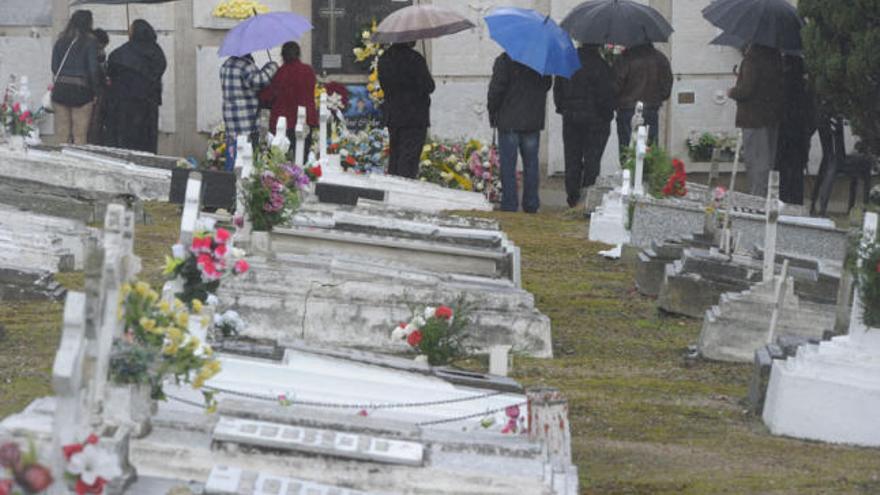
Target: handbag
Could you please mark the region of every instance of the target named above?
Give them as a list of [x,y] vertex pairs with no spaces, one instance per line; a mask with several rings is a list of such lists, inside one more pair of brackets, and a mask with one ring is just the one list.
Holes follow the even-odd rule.
[[78,35],[69,46],[64,56],[57,72],[53,78],[52,84],[44,94],[41,101],[41,106],[46,112],[51,113],[54,111],[53,102],[52,98],[54,87],[65,65],[70,53],[78,38]]

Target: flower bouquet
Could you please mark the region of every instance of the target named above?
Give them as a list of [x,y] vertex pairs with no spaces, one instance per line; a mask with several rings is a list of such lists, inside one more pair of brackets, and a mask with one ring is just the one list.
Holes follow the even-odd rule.
[[359,45],[352,50],[354,54],[357,62],[362,63],[369,61],[369,71],[367,89],[371,99],[377,107],[384,101],[384,92],[380,85],[378,71],[378,61],[384,51],[381,45],[372,41],[373,35],[378,31],[377,22],[373,19],[370,26],[364,29],[360,34]]
[[348,132],[343,134],[340,138],[339,143],[330,145],[330,152],[339,152],[342,165],[345,170],[360,174],[373,173],[384,173],[390,152],[389,136],[386,128],[368,128],[354,133]]
[[[270,231],[276,226],[287,222],[300,204],[300,191],[307,189],[311,181],[307,172],[299,166],[294,164],[277,148],[273,147],[255,163],[253,176],[243,181],[242,190],[244,204],[255,231]],[[312,175],[320,174],[319,169],[312,168]]]
[[[122,286],[121,317],[124,322],[124,336],[115,342],[110,364],[110,376],[114,383],[126,385],[149,385],[153,399],[164,399],[163,384],[166,378],[173,377],[176,383],[190,383],[194,389],[200,389],[205,382],[220,371],[220,363],[214,358],[212,348],[189,333],[189,312],[185,304],[178,299],[171,303],[159,300],[159,294],[143,281]],[[209,409],[214,405],[213,394],[203,393]],[[193,308],[197,313],[201,308],[201,303],[193,302]]]
[[230,232],[222,228],[200,230],[194,234],[191,245],[188,250],[182,245],[178,244],[172,247],[172,257],[166,257],[165,275],[170,279],[180,277],[183,281],[183,291],[175,295],[197,313],[201,312],[201,308],[211,295],[215,295],[223,278],[242,274],[248,272],[249,266],[244,258],[244,252],[238,249],[229,247]]
[[42,493],[54,482],[51,472],[46,466],[38,462],[36,448],[32,443],[28,452],[22,452],[18,444],[11,442],[0,445],[0,466],[10,478],[3,478],[0,470],[0,495],[28,495]]
[[687,177],[684,164],[680,159],[673,159],[672,164],[674,172],[669,177],[665,186],[663,187],[662,192],[664,196],[670,196],[683,197],[687,195],[687,190],[686,183]]
[[692,131],[685,142],[688,150],[688,154],[691,159],[696,162],[708,162],[712,160],[713,153],[716,148],[721,151],[720,156],[720,161],[732,161],[735,151],[736,139],[723,132],[714,132],[716,133]]
[[268,7],[255,0],[224,0],[217,5],[212,12],[212,15],[219,18],[224,18],[236,20],[241,20],[249,18],[256,14],[262,14],[270,12]]
[[107,483],[123,474],[120,466],[119,459],[112,453],[98,446],[99,438],[92,433],[84,442],[72,444],[63,447],[64,456],[68,463],[65,476],[72,485],[77,495],[92,494],[102,494]]
[[[662,198],[669,195],[665,191],[671,177],[676,174],[672,160],[666,152],[658,146],[652,146],[647,149],[644,159],[643,172],[643,177],[645,189],[650,195],[658,198]],[[624,168],[630,170],[634,181],[635,179],[635,168],[636,164],[635,151],[635,147],[631,146],[623,155]]]
[[201,168],[212,170],[224,170],[226,161],[226,146],[227,148],[225,126],[222,122],[211,132],[206,153],[205,159],[201,164]]
[[466,310],[460,302],[455,310],[447,306],[427,307],[417,312],[409,322],[402,322],[392,331],[391,336],[393,340],[405,340],[410,347],[421,355],[426,356],[428,363],[434,366],[445,365],[454,360],[466,356],[468,350],[464,342],[468,339],[467,328],[469,321]]
[[238,335],[245,329],[246,325],[244,321],[236,311],[232,310],[229,310],[221,315],[214,315],[214,326],[215,330],[220,332],[220,335],[225,338],[233,337]]

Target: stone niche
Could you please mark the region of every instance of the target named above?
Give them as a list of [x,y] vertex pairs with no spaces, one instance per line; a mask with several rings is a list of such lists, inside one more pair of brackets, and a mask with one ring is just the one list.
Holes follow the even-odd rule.
[[0,26],[43,26],[48,27],[52,25],[52,12],[53,0],[3,0],[0,12]]
[[[227,30],[232,28],[242,21],[233,19],[228,19],[215,17],[212,13],[216,6],[220,4],[222,0],[193,0],[193,13],[194,27],[208,29]],[[269,7],[270,12],[291,11],[291,0],[261,0],[260,3]]]
[[[51,76],[50,63],[53,44],[53,40],[47,37],[35,36],[31,37],[21,36],[0,36],[0,54],[15,54],[15,56],[0,56],[0,87],[5,88],[11,74],[18,76],[27,76],[29,80],[29,87],[32,94],[31,106],[38,107],[43,94],[51,83]],[[53,127],[53,119],[51,114],[40,123],[40,131],[44,134],[51,134]]]

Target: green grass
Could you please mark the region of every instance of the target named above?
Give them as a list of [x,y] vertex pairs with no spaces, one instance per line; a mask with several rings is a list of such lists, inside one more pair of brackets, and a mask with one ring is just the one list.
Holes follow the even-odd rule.
[[[880,450],[842,447],[770,436],[761,421],[746,414],[741,401],[746,393],[751,366],[700,362],[688,365],[683,358],[687,345],[697,341],[700,321],[660,316],[652,300],[639,296],[633,289],[634,274],[620,263],[604,260],[596,253],[606,247],[586,241],[586,222],[569,213],[549,212],[536,215],[491,214],[522,249],[524,286],[535,295],[538,308],[552,319],[555,360],[515,358],[514,376],[527,385],[558,386],[569,398],[574,461],[579,467],[583,494],[880,494]],[[0,307],[0,323],[6,326],[7,336],[0,344],[0,417],[21,410],[31,399],[50,393],[50,367],[58,341],[62,304],[43,303]],[[161,283],[162,260],[178,234],[179,214],[175,206],[154,204],[147,206],[154,223],[137,227],[136,253],[144,260],[143,278],[154,284]],[[62,284],[75,289],[82,286],[82,274],[64,274]]]

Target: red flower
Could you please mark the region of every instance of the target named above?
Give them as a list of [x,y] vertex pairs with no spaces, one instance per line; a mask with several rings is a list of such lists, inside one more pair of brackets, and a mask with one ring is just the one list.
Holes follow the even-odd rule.
[[226,255],[227,251],[227,246],[224,244],[220,244],[215,248],[214,255],[215,257],[220,258],[224,257]]
[[12,495],[13,481],[8,479],[0,480],[0,495]]
[[0,466],[10,469],[16,469],[20,462],[21,458],[21,452],[19,447],[16,443],[10,442],[0,446]]
[[206,253],[201,253],[197,258],[197,265],[201,267],[213,266],[214,261],[211,255]]
[[19,120],[22,122],[25,122],[29,120],[31,116],[31,113],[28,111],[26,111],[19,116]]
[[418,347],[421,341],[423,336],[421,330],[416,330],[411,332],[407,338],[407,343],[412,347]]
[[84,448],[84,444],[70,444],[62,447],[63,454],[66,460],[70,460],[73,455],[77,454],[82,452]]
[[75,492],[77,495],[94,494],[102,494],[107,481],[102,478],[98,477],[93,485],[87,485],[80,477],[77,481],[75,488]]
[[345,160],[346,164],[353,166],[357,165],[357,161],[355,159],[352,155],[348,155]]
[[203,237],[195,237],[192,242],[192,251],[196,253],[203,252],[210,252],[212,245],[212,240],[211,236],[207,236]]
[[453,315],[453,310],[446,306],[440,305],[435,311],[434,316],[437,318],[447,320],[451,319]]
[[360,416],[365,417],[369,415],[368,411],[367,411],[364,409],[363,409],[358,412],[359,417]]
[[241,259],[236,262],[234,266],[234,270],[236,274],[243,274],[248,271],[250,267],[248,261]]
[[218,243],[223,244],[224,244],[229,240],[230,236],[230,232],[225,229],[219,227],[216,231],[216,238]]
[[318,165],[308,169],[309,174],[313,176],[314,178],[318,178],[322,177],[322,169],[320,165]]
[[24,469],[22,472],[16,474],[16,480],[21,487],[28,493],[37,493],[45,491],[53,482],[53,478],[49,469],[42,465],[38,464],[34,464]]
[[14,103],[12,108],[14,113],[19,113],[20,111],[20,103],[16,102],[17,103]]

